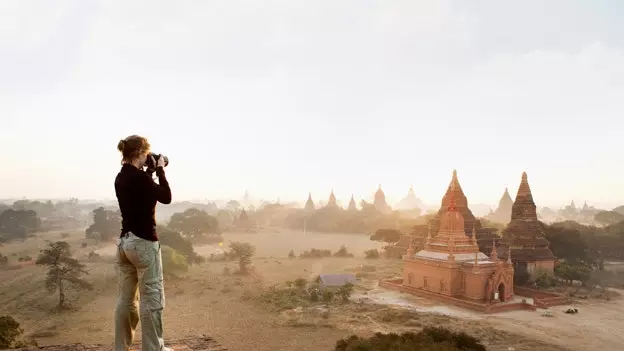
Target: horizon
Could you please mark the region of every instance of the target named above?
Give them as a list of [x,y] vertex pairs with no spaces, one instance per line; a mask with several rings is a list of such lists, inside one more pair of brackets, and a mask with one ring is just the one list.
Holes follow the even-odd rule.
[[113,181],[121,159],[115,147],[119,140],[134,133],[148,137],[154,152],[168,155],[172,163],[166,169],[175,201],[242,198],[246,188],[254,198],[302,202],[310,191],[316,204],[327,199],[332,188],[344,205],[351,198],[370,199],[380,183],[390,205],[396,204],[413,184],[417,196],[429,205],[439,204],[455,168],[469,203],[496,206],[507,186],[513,199],[523,171],[527,172],[537,207],[553,207],[572,202],[608,209],[624,204],[623,165],[618,163],[624,106],[620,101],[624,88],[624,6],[610,1],[513,2],[405,1],[320,3],[271,1],[262,4],[234,1],[213,4],[194,0],[184,5],[141,1],[130,4],[70,0],[49,4],[10,0],[0,6],[0,113],[4,118],[0,138],[1,157],[0,194],[5,198],[86,198],[115,200]]

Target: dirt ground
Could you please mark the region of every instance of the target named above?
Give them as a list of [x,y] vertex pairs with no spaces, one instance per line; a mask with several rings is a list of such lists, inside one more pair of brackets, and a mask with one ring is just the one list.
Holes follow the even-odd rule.
[[[624,327],[624,300],[574,302],[580,313],[572,316],[562,312],[563,308],[552,308],[553,317],[542,317],[541,312],[521,311],[490,315],[484,315],[411,296],[377,288],[377,280],[400,275],[400,260],[367,260],[362,257],[365,250],[380,246],[363,235],[300,233],[283,231],[272,233],[243,234],[225,233],[225,246],[231,241],[247,241],[258,248],[253,263],[255,273],[251,276],[223,275],[224,267],[236,270],[236,262],[212,262],[192,267],[184,277],[166,282],[167,305],[165,311],[166,338],[176,338],[205,334],[213,337],[230,350],[285,350],[332,350],[337,340],[356,333],[367,335],[378,331],[389,332],[416,331],[427,325],[441,325],[468,332],[481,338],[491,350],[585,350],[616,350],[624,348],[624,343],[618,331]],[[14,243],[0,247],[0,251],[14,261],[21,255],[36,256],[47,240],[67,240],[75,249],[75,256],[86,263],[90,274],[87,279],[94,284],[94,291],[68,294],[74,310],[58,313],[51,313],[58,297],[44,290],[45,269],[32,265],[10,270],[0,270],[0,303],[2,314],[11,314],[21,323],[27,335],[35,338],[41,345],[76,342],[97,343],[111,343],[113,335],[113,315],[116,291],[115,267],[109,262],[87,262],[85,255],[96,248],[100,254],[113,253],[112,247],[97,247],[90,243],[88,248],[80,248],[84,233],[76,233],[61,239],[61,233],[45,233],[23,243]],[[311,278],[321,273],[333,273],[354,272],[362,281],[353,297],[354,303],[331,305],[322,317],[314,310],[299,311],[294,318],[292,313],[278,313],[255,298],[264,288],[298,278]],[[288,252],[293,249],[297,255],[304,250],[313,248],[337,250],[343,244],[356,258],[287,259]],[[209,255],[213,247],[196,248],[200,254]],[[366,297],[366,303],[357,301]]]

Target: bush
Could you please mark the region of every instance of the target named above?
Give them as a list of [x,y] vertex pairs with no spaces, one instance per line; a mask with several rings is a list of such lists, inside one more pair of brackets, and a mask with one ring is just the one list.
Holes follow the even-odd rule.
[[27,255],[25,256],[23,256],[18,259],[19,262],[27,262],[32,261],[32,257]]
[[534,281],[535,285],[539,288],[548,288],[553,287],[555,286],[557,281],[555,276],[551,273],[547,271],[543,270],[540,270],[536,272]]
[[22,333],[23,335],[23,330],[20,325],[13,317],[8,315],[3,315],[5,316],[0,316],[0,349],[19,348],[26,347],[31,345],[36,346],[35,342],[26,342],[21,339]]
[[378,250],[376,249],[365,250],[365,258],[368,259],[379,259],[381,256]]
[[0,253],[0,266],[7,265],[8,263],[8,256],[5,256]]
[[288,255],[289,258],[291,259],[295,258],[295,255],[294,250],[291,249]]
[[331,250],[319,249],[313,248],[308,251],[307,250],[300,254],[300,258],[318,258],[329,257],[333,254],[331,254]]
[[480,343],[478,339],[462,332],[456,333],[444,328],[436,328],[428,327],[417,333],[409,332],[398,335],[394,333],[388,334],[377,333],[371,338],[365,339],[354,335],[346,339],[339,340],[336,344],[334,351],[401,351],[424,350],[449,351],[486,351],[485,346]]
[[163,274],[170,276],[175,276],[180,273],[188,272],[188,263],[187,258],[172,248],[168,246],[162,245],[162,256]]
[[334,253],[334,257],[354,257],[354,255],[349,253],[348,252],[346,246],[342,245],[339,250]]

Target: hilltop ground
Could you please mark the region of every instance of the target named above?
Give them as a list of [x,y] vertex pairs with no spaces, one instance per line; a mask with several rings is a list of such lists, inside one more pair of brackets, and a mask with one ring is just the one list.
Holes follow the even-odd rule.
[[[363,258],[363,251],[380,246],[363,235],[301,233],[277,232],[271,233],[243,234],[225,233],[226,245],[230,241],[246,241],[256,246],[256,256],[253,260],[254,272],[252,276],[223,275],[224,267],[236,270],[236,262],[209,262],[191,268],[184,278],[166,281],[167,303],[165,313],[166,338],[175,338],[205,334],[213,337],[230,350],[285,350],[332,350],[336,341],[354,333],[399,332],[418,329],[428,325],[441,325],[471,333],[481,338],[491,350],[507,350],[510,346],[517,350],[613,350],[622,348],[623,343],[618,331],[624,327],[624,300],[574,302],[580,313],[573,316],[563,313],[561,308],[553,308],[554,318],[542,317],[541,312],[519,311],[487,316],[421,299],[379,289],[376,283],[378,279],[400,275],[400,260],[367,260]],[[110,261],[88,262],[85,256],[96,248],[101,255],[112,254],[113,246],[80,248],[84,233],[73,233],[63,238],[60,233],[44,233],[23,243],[13,243],[0,247],[0,251],[14,262],[23,255],[35,257],[47,240],[65,240],[71,243],[77,258],[86,263],[90,274],[87,278],[96,287],[91,293],[68,293],[75,310],[61,313],[50,313],[57,300],[43,288],[44,268],[26,264],[18,269],[0,270],[0,303],[3,313],[12,314],[22,325],[27,335],[36,338],[40,345],[78,342],[110,344],[113,336],[112,316],[115,304],[116,282],[114,266]],[[276,312],[256,298],[262,289],[301,277],[311,278],[321,273],[346,272],[355,272],[363,283],[354,295],[353,301],[365,297],[368,302],[333,305],[321,314],[310,309],[297,314]],[[297,255],[304,250],[314,248],[335,250],[344,244],[355,258],[287,259],[288,253],[292,248]],[[204,247],[196,250],[206,257],[214,248]]]

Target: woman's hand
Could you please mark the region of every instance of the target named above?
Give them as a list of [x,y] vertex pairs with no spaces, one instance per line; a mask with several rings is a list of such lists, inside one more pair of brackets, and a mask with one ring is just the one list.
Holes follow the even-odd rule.
[[157,169],[159,167],[160,167],[164,168],[165,166],[165,158],[161,155],[160,155],[156,164]]

